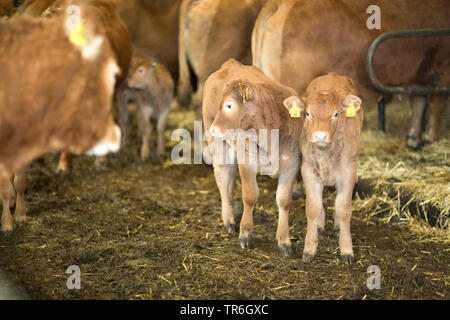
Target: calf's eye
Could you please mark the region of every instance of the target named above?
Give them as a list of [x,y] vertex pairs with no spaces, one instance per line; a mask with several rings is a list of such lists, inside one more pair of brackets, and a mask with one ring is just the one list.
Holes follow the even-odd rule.
[[306,115],[307,117],[311,117],[310,112],[308,111],[306,111]]
[[338,116],[338,112],[336,111],[333,115],[334,118],[337,118]]

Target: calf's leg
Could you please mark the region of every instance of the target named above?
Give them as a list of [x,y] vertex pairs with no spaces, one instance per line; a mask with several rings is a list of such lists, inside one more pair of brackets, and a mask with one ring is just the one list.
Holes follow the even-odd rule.
[[352,196],[356,175],[356,168],[351,168],[344,178],[336,184],[336,188],[337,194],[335,202],[335,223],[339,228],[339,238],[340,254],[344,263],[350,263],[354,261],[354,255],[352,247],[352,241],[350,231],[350,224],[352,213]]
[[149,158],[150,150],[149,141],[152,129],[150,119],[152,112],[153,108],[149,106],[139,104],[137,105],[138,119],[138,124],[142,142],[141,149],[141,159],[145,161]]
[[160,114],[157,121],[157,132],[158,136],[157,145],[157,156],[158,158],[163,155],[164,155],[165,145],[165,132],[169,110],[168,108],[167,110]]
[[289,212],[290,206],[292,199],[292,194],[294,185],[296,181],[299,165],[295,164],[293,167],[280,174],[278,182],[278,186],[277,190],[276,199],[279,211],[279,218],[276,236],[277,241],[279,249],[287,256],[292,254],[292,246],[289,233]]
[[16,173],[14,179],[14,185],[17,195],[15,214],[14,218],[16,222],[21,223],[27,221],[25,201],[24,197],[26,188],[26,177],[27,167],[24,167],[17,172]]
[[305,165],[302,165],[302,176],[304,181],[306,194],[306,206],[307,228],[303,253],[303,260],[308,263],[315,255],[317,251],[318,241],[318,227],[322,224],[323,218],[322,216],[324,212],[322,195],[324,186],[319,177],[316,176],[310,168]]
[[244,205],[244,209],[243,214],[240,225],[240,231],[239,238],[240,244],[243,249],[246,249],[250,247],[252,239],[253,227],[253,209],[258,199],[259,195],[259,190],[257,184],[256,178],[257,174],[257,164],[239,164],[239,170],[241,178],[242,188],[242,196]]

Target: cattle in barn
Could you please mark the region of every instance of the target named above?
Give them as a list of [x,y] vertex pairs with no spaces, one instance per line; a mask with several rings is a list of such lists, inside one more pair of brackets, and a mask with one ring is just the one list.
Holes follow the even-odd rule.
[[151,128],[150,118],[156,119],[157,123],[156,125],[158,137],[156,156],[158,158],[164,154],[165,144],[165,138],[164,134],[171,103],[173,99],[174,89],[174,82],[169,71],[159,61],[154,58],[147,58],[133,57],[127,83],[129,88],[133,91],[137,107],[138,121],[139,132],[142,140],[141,153],[141,158],[146,161],[150,154],[149,140],[151,133]]
[[[251,244],[253,229],[253,220],[252,213],[259,194],[256,178],[258,170],[278,179],[278,185],[276,199],[279,210],[279,220],[276,237],[280,250],[287,255],[293,251],[289,233],[288,215],[291,202],[292,191],[300,165],[299,140],[303,119],[291,115],[283,105],[283,100],[297,93],[293,90],[270,79],[255,67],[245,66],[234,60],[229,60],[206,80],[202,109],[206,135],[213,158],[214,172],[222,203],[222,218],[225,228],[229,231],[234,230],[235,220],[233,209],[233,190],[237,170],[239,169],[242,183],[242,196],[244,204],[244,211],[240,226],[239,240],[242,248],[248,248]],[[239,151],[239,136],[241,132],[245,137],[248,133],[249,140],[243,141],[245,149]],[[231,161],[224,161],[223,154],[229,154]],[[256,155],[250,150],[258,150],[258,159],[252,158]],[[238,135],[228,132],[232,129],[241,129],[236,131]],[[272,136],[272,132],[278,132],[278,137]]]
[[[258,13],[265,0],[250,0],[246,1],[234,0],[184,0],[181,5],[180,14],[179,43],[179,70],[180,74],[177,91],[178,102],[185,107],[190,104],[192,91],[196,90],[193,101],[196,106],[200,106],[202,98],[203,85],[209,75],[216,71],[228,58],[233,58],[245,64],[251,64],[251,32]],[[191,78],[196,78],[196,89],[192,83]]]
[[[285,0],[271,0],[262,9],[256,21],[252,36],[252,51],[253,63],[273,79],[294,88],[300,94],[304,92],[309,82],[318,76],[333,72],[351,77],[357,84],[362,97],[367,100],[376,98],[381,94],[372,87],[366,71],[366,58],[369,46],[378,35],[388,31],[405,29],[450,28],[450,2],[446,0],[434,0],[425,2],[420,0],[396,1],[382,0],[375,3],[380,7],[381,17],[381,29],[368,29],[366,22],[369,17],[365,10],[374,2],[369,0],[317,1]],[[391,86],[418,84],[425,85],[438,85],[449,84],[450,63],[450,42],[447,38],[433,37],[429,38],[413,38],[389,40],[380,45],[374,57],[374,69],[379,80],[386,85]],[[415,148],[421,143],[421,119],[425,105],[425,96],[411,96],[411,104],[413,111],[412,125],[409,132],[408,146]],[[429,104],[430,118],[424,138],[427,142],[438,140],[439,124],[439,116],[447,97],[433,96]]]
[[339,231],[339,242],[341,258],[347,263],[354,260],[350,230],[350,223],[352,211],[352,193],[356,180],[357,158],[359,151],[359,139],[363,121],[363,111],[356,87],[350,78],[333,74],[329,74],[317,78],[310,83],[303,98],[295,96],[290,97],[284,101],[286,108],[290,109],[294,107],[299,108],[304,115],[305,120],[300,139],[300,147],[302,155],[301,171],[306,193],[306,205],[307,227],[303,256],[304,261],[308,261],[316,254],[318,243],[318,233],[324,230],[326,222],[326,216],[322,201],[323,186],[335,186],[337,191],[334,216],[334,228]]
[[[70,5],[83,4],[85,10],[79,14],[85,19],[94,19],[101,22],[106,30],[106,34],[114,53],[121,71],[116,82],[116,87],[120,86],[126,77],[131,59],[131,44],[130,35],[127,27],[120,16],[116,7],[112,0],[35,0],[33,1],[26,1],[21,8],[21,14],[27,16],[39,16],[52,17],[60,15],[65,12]],[[62,151],[57,168],[59,171],[67,171],[70,167],[71,161],[71,157],[69,153]],[[126,127],[122,120],[124,118],[119,116],[119,123],[121,127]],[[119,111],[128,107],[119,104]],[[123,130],[125,140],[127,139],[126,130]],[[119,103],[123,100],[118,98]]]
[[[25,186],[25,167],[34,159],[45,153],[65,150],[78,154],[86,152],[98,156],[117,151],[120,146],[120,129],[114,123],[111,113],[112,96],[117,75],[120,71],[102,25],[95,20],[86,20],[70,31],[67,22],[68,16],[63,15],[57,18],[45,19],[18,17],[0,23],[0,69],[2,73],[0,80],[0,166],[0,194],[2,198],[3,209],[1,221],[1,231],[10,232],[13,228],[9,202],[14,195],[14,187],[17,192],[15,221],[20,222],[26,219],[23,197]],[[14,186],[11,183],[11,176],[15,173]]]

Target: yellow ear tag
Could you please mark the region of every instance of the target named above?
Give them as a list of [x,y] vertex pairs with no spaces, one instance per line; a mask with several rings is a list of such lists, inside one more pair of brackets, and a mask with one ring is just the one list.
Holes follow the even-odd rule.
[[85,20],[83,19],[81,19],[79,25],[71,31],[70,38],[70,42],[76,45],[83,46],[87,45],[87,41],[83,33],[84,29]]
[[245,95],[243,95],[243,103],[245,104],[248,100],[248,86],[245,91]]
[[159,68],[160,66],[160,64],[158,62],[153,62],[152,65],[156,72]]
[[297,118],[301,117],[301,111],[300,109],[295,102],[294,102],[290,110],[289,111],[290,116],[293,118]]
[[355,117],[356,113],[360,108],[360,106],[359,106],[356,108],[354,107],[353,102],[353,100],[348,107],[346,111],[346,116],[349,117]]

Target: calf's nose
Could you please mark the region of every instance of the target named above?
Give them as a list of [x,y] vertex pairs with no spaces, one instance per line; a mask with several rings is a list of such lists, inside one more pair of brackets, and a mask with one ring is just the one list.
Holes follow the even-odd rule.
[[214,125],[211,125],[210,130],[209,128],[209,132],[213,137],[217,137],[219,138],[224,136],[224,133],[218,128]]
[[313,133],[313,142],[326,142],[326,140],[328,137],[328,133],[323,131],[317,131]]

